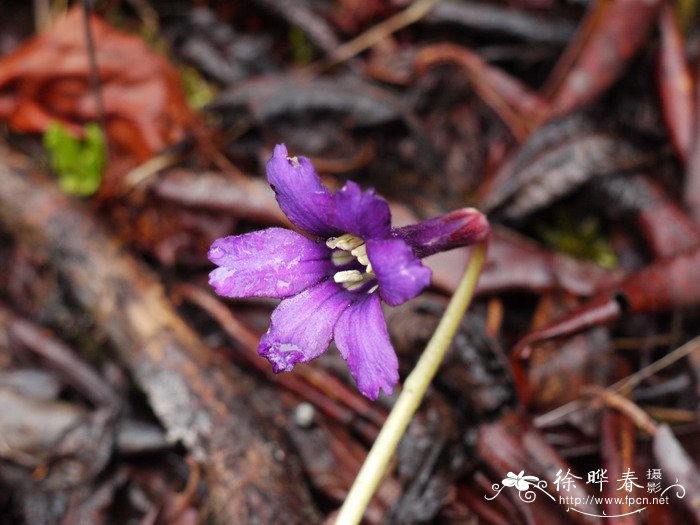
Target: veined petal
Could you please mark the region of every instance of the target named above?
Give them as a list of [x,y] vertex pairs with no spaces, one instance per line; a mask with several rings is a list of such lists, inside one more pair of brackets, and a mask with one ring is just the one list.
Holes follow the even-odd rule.
[[295,363],[309,361],[321,355],[328,347],[333,336],[333,331],[339,317],[352,301],[352,294],[331,280],[327,280],[281,302],[272,314],[270,329],[261,339],[258,348],[259,355],[266,357],[272,365],[275,373],[292,369]]
[[294,225],[307,232],[324,237],[329,237],[336,233],[329,225],[328,216],[332,206],[332,195],[322,183],[310,160],[305,157],[299,157],[289,158],[286,145],[280,144],[275,147],[272,158],[268,162],[266,167],[268,181],[275,192],[278,203],[280,207]]
[[333,207],[330,220],[332,225],[339,230],[361,237],[365,240],[383,238],[387,237],[390,232],[390,211],[387,202],[381,197],[376,195],[373,189],[363,191],[355,182],[349,181],[333,195]]
[[389,338],[379,298],[376,294],[367,294],[346,309],[339,318],[335,328],[335,343],[347,363],[359,390],[367,397],[374,400],[378,397],[380,389],[390,395],[399,378],[397,358]]
[[431,270],[423,265],[406,243],[401,240],[372,240],[367,242],[367,254],[374,270],[379,286],[379,292],[382,299],[390,305],[396,306],[414,297],[430,284]]
[[330,252],[324,244],[318,243],[292,231],[280,228],[272,228],[260,231],[217,239],[212,245],[208,254],[209,260],[220,267],[211,272],[209,276],[209,284],[215,288],[217,294],[228,297],[268,297],[283,298],[297,293],[318,282],[333,270],[333,264],[330,258]]

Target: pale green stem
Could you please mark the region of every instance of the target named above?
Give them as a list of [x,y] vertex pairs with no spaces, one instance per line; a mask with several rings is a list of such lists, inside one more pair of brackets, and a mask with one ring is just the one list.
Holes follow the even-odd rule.
[[412,417],[418,408],[452,341],[455,333],[472,299],[485,257],[487,246],[485,242],[475,246],[467,268],[434,333],[414,369],[404,382],[403,389],[360,470],[337,517],[335,525],[355,525],[359,524],[369,503],[379,484],[387,472],[387,467]]

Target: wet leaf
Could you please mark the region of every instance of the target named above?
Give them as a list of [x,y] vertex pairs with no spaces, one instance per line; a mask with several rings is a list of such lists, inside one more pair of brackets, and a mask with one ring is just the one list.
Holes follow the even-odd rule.
[[529,347],[536,342],[557,337],[567,336],[589,327],[609,323],[618,319],[622,313],[661,312],[692,307],[700,303],[700,245],[672,257],[659,260],[629,276],[617,286],[585,303],[573,311],[548,325],[529,334],[519,341],[513,354],[517,358],[529,356]]
[[161,198],[181,205],[226,212],[234,216],[267,224],[288,224],[288,220],[277,204],[274,193],[265,181],[254,178],[233,180],[221,173],[209,172],[195,172],[182,169],[173,169],[162,175],[154,185],[154,191]]
[[664,3],[659,21],[661,38],[659,55],[658,59],[659,75],[658,79],[662,110],[665,122],[670,134],[671,141],[682,161],[687,161],[692,144],[695,118],[695,104],[693,90],[693,81],[686,55],[685,43],[673,3]]
[[609,332],[603,328],[596,328],[584,334],[580,334],[560,343],[543,344],[533,356],[529,364],[528,380],[532,394],[530,408],[539,411],[547,411],[580,397],[584,386],[592,384],[605,385],[611,383],[615,370],[612,358],[612,346]]
[[518,80],[496,67],[486,63],[479,56],[465,48],[450,44],[442,44],[425,47],[421,50],[416,59],[417,65],[420,70],[435,64],[448,62],[455,63],[465,68],[474,87],[479,95],[501,118],[508,126],[516,138],[523,139],[544,120],[549,116],[550,110],[549,105],[541,97]]
[[390,92],[366,82],[348,78],[309,78],[298,75],[281,75],[260,78],[240,83],[221,93],[210,105],[210,109],[227,111],[238,110],[245,108],[256,122],[261,123],[285,115],[305,115],[307,118],[309,113],[335,114],[350,126],[372,126],[399,119],[401,115],[401,104]]
[[[470,32],[482,32],[491,36],[495,34],[521,39],[526,42],[548,43],[553,44],[566,43],[574,33],[576,27],[569,21],[551,14],[546,17],[531,13],[526,9],[519,9],[494,3],[463,1],[457,2],[439,2],[426,18],[426,22],[435,22],[445,24],[454,24]],[[523,4],[520,1],[518,7]]]
[[605,126],[596,125],[587,118],[575,116],[549,122],[537,131],[510,160],[506,162],[491,184],[480,207],[509,219],[520,219],[549,205],[572,192],[586,183],[601,177],[643,169],[651,165],[657,155],[646,151],[620,133]]
[[692,219],[687,212],[676,203],[659,184],[642,175],[632,175],[630,176],[615,176],[602,179],[596,184],[591,186],[592,199],[599,203],[600,208],[611,220],[630,219],[637,224],[651,251],[658,258],[670,257],[700,244],[700,227]]
[[656,19],[660,4],[659,0],[613,0],[611,1],[598,1],[591,5],[589,12],[579,31],[563,54],[558,65],[549,81],[548,91],[552,94],[552,104],[556,114],[565,114],[596,99],[614,83],[624,71],[630,61],[647,39]]

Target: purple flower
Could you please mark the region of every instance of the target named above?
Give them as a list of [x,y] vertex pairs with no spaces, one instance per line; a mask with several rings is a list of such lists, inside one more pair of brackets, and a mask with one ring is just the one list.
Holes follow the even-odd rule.
[[347,363],[359,390],[368,398],[377,399],[380,389],[390,394],[398,380],[398,361],[390,341],[383,315],[380,299],[394,307],[418,295],[430,283],[431,271],[417,258],[486,238],[488,226],[483,216],[474,210],[463,210],[416,225],[391,229],[389,204],[371,190],[362,191],[354,182],[348,181],[343,188],[333,193],[323,186],[309,158],[289,157],[285,145],[277,145],[267,167],[268,180],[275,193],[280,207],[294,225],[309,236],[279,227],[215,240],[207,257],[219,267],[210,273],[209,281],[219,295],[230,297],[270,297],[283,299],[272,314],[270,327],[259,343],[258,353],[270,361],[275,372],[291,370],[296,363],[309,361],[321,355],[333,340]]

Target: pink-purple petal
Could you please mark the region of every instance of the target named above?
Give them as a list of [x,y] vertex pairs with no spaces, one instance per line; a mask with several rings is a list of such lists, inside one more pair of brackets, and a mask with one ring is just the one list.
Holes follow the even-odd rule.
[[270,329],[261,339],[258,348],[259,355],[266,357],[273,366],[274,373],[291,370],[296,363],[309,361],[321,355],[328,347],[333,336],[333,331],[339,317],[352,301],[352,294],[331,280],[326,280],[292,297],[283,300],[272,313]]
[[373,400],[378,397],[380,390],[390,395],[399,378],[397,358],[389,338],[379,298],[376,294],[367,294],[344,311],[337,322],[334,336],[336,345],[347,363],[358,388],[362,394]]
[[217,294],[228,297],[268,297],[283,298],[297,293],[317,283],[332,271],[333,265],[329,257],[331,253],[324,244],[309,239],[293,231],[280,228],[271,228],[261,231],[217,239],[212,245],[208,254],[209,260],[220,267],[211,272],[209,276],[209,284],[215,288]]
[[373,240],[367,242],[367,254],[375,272],[381,297],[385,302],[392,306],[398,305],[416,296],[430,284],[431,270],[423,265],[406,243],[401,240]]
[[385,238],[389,235],[391,218],[388,203],[381,197],[376,195],[373,189],[363,191],[355,182],[349,181],[333,195],[333,207],[331,217],[331,224],[340,231],[361,237],[366,240],[371,239]]
[[293,224],[302,230],[323,237],[329,237],[337,233],[329,225],[329,212],[332,208],[333,197],[327,188],[323,185],[310,160],[305,157],[299,157],[289,158],[286,145],[280,144],[275,147],[272,158],[268,162],[266,167],[268,181],[275,192],[279,206]]

